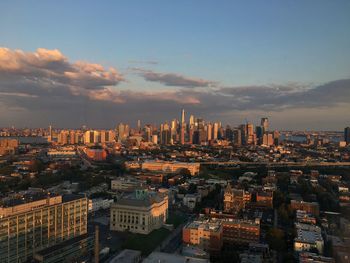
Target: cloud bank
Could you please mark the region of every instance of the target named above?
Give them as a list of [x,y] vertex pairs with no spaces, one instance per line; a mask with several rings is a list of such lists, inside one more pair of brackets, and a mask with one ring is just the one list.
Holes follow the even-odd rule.
[[[62,127],[77,127],[83,124],[87,124],[93,127],[113,127],[118,121],[133,122],[139,119],[152,123],[167,120],[178,117],[180,109],[184,107],[189,112],[210,120],[221,120],[227,123],[238,124],[247,117],[252,118],[256,116],[271,116],[278,120],[278,128],[311,129],[331,129],[327,123],[331,123],[339,129],[350,124],[347,112],[350,112],[350,79],[336,80],[316,86],[305,85],[292,83],[283,85],[274,84],[261,86],[225,87],[220,87],[218,82],[183,76],[178,74],[170,73],[161,73],[150,70],[138,69],[134,72],[140,75],[150,84],[157,82],[165,86],[163,90],[153,91],[136,91],[139,89],[120,89],[119,84],[126,80],[126,76],[114,68],[105,68],[99,64],[79,61],[72,62],[58,50],[38,49],[34,52],[27,52],[5,48],[0,48],[0,126],[16,125],[25,126],[44,126],[50,123]],[[297,113],[301,116],[296,118]]]

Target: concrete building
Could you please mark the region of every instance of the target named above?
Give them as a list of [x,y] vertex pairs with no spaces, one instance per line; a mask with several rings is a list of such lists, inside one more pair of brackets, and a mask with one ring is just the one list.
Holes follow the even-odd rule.
[[223,243],[223,228],[221,220],[211,219],[213,220],[207,219],[199,219],[189,223],[183,228],[183,242],[186,244],[197,246],[205,251],[216,252],[220,251],[222,247]]
[[154,171],[158,172],[171,173],[175,173],[181,171],[181,169],[188,169],[192,176],[199,174],[200,169],[200,165],[199,163],[195,163],[175,162],[155,161],[147,161],[143,163],[142,164],[142,170]]
[[61,243],[74,238],[79,237],[87,233],[87,225],[88,201],[85,197],[69,195],[65,196],[55,196],[43,191],[27,192],[1,200],[0,215],[0,256],[1,262],[23,262],[31,259],[36,252]]
[[123,197],[111,205],[110,229],[114,231],[123,231],[127,230],[134,233],[149,234],[150,232],[163,226],[167,219],[168,215],[168,195],[155,192],[149,192],[145,190],[136,190],[135,192],[127,196]]

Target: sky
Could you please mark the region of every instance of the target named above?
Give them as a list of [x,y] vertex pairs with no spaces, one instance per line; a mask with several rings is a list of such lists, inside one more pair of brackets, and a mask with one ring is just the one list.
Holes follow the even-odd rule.
[[218,120],[233,126],[249,121],[257,124],[261,117],[269,117],[272,128],[294,130],[341,130],[350,124],[350,0],[339,0],[233,1],[178,0],[122,1],[5,1],[0,1],[0,126],[35,127],[52,125],[63,128],[75,128],[85,125],[94,128],[112,128],[119,122],[126,122],[135,126],[138,119],[145,123],[159,123],[180,117],[181,108],[185,108],[188,118],[190,114],[212,121]]

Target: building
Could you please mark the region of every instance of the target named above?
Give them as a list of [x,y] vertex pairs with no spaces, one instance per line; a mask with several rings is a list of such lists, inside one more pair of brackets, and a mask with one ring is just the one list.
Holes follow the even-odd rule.
[[265,133],[262,137],[262,145],[266,146],[270,146],[274,145],[274,138],[272,133]]
[[111,204],[112,204],[114,200],[113,199],[109,199],[97,198],[95,199],[89,199],[89,203],[88,210],[90,212],[95,212],[102,209],[109,209]]
[[240,146],[242,143],[242,139],[241,130],[239,129],[234,129],[233,132],[233,143],[238,146]]
[[263,133],[264,133],[268,132],[269,128],[269,122],[267,117],[263,117],[265,118],[261,118],[261,125],[263,128]]
[[232,188],[230,184],[228,184],[225,190],[224,195],[224,211],[227,213],[237,213],[242,209],[244,209],[247,203],[250,202],[251,198],[251,194],[242,189],[236,189]]
[[14,154],[17,152],[19,144],[19,141],[16,139],[0,139],[0,156],[10,154]]
[[127,230],[134,233],[148,234],[154,230],[163,226],[167,219],[168,215],[168,195],[155,192],[149,192],[145,190],[136,190],[135,192],[120,199],[111,205],[110,230],[115,231],[125,231]]
[[300,210],[296,210],[296,221],[300,223],[303,223],[316,225],[316,219],[312,214],[305,212],[307,211]]
[[124,192],[132,192],[138,188],[142,185],[140,181],[135,178],[130,176],[131,177],[119,177],[115,179],[111,180],[111,189],[114,190]]
[[85,153],[88,158],[94,161],[102,161],[106,160],[107,156],[107,151],[105,149],[98,147],[91,147],[87,148],[84,148],[84,151]]
[[155,161],[145,161],[142,165],[142,170],[155,171],[155,172],[174,173],[179,172],[183,169],[188,169],[192,176],[199,174],[200,169],[200,165],[199,163],[195,163],[175,162]]
[[183,205],[187,207],[191,210],[193,210],[196,206],[196,204],[200,202],[201,198],[201,196],[200,195],[196,193],[197,194],[186,194],[183,198]]
[[162,183],[164,179],[164,175],[163,174],[159,174],[143,173],[145,174],[141,174],[136,177],[139,180],[147,183],[148,182],[156,184],[160,184]]
[[235,219],[225,219],[223,222],[223,238],[224,242],[230,245],[249,245],[249,243],[260,243],[260,219],[253,220]]
[[344,141],[347,143],[345,144],[350,144],[350,127],[346,127],[344,130]]
[[308,213],[310,213],[315,216],[319,216],[319,204],[315,202],[307,202],[296,200],[291,200],[291,204],[290,204],[292,209],[295,210],[302,210]]
[[195,221],[189,222],[183,229],[183,242],[186,244],[197,246],[202,249],[206,251],[214,252],[218,252],[221,250],[223,243],[223,230],[222,221],[213,219],[212,220],[208,219],[199,219]]
[[59,196],[61,195],[53,195],[43,191],[38,190],[15,195],[1,200],[0,215],[0,254],[1,262],[23,262],[31,259],[36,252],[59,244],[63,245],[65,241],[85,235],[87,231],[88,200],[84,197],[73,195]]
[[299,253],[299,263],[335,263],[335,262],[334,258],[321,256],[317,254],[308,252],[301,252],[303,253]]
[[170,263],[207,263],[211,262],[207,259],[197,258],[195,257],[185,256],[177,254],[173,254],[161,252],[152,252],[148,257],[143,260],[143,263]]
[[[46,263],[67,262],[83,262],[83,260],[87,258],[91,258],[94,247],[94,237],[87,235],[89,234],[85,234],[80,236],[67,240],[61,243],[55,245],[44,249],[34,253],[34,262]],[[81,261],[77,260],[81,259]]]
[[273,208],[273,193],[271,190],[270,192],[264,191],[260,191],[256,193],[256,202],[257,206],[261,206],[269,208]]
[[322,237],[321,230],[321,228],[317,226],[308,224],[296,223],[295,225],[297,234],[295,239],[294,240],[294,250],[297,252],[305,251],[309,251],[313,249],[317,249],[317,251],[321,254],[323,254],[324,245],[324,241]]

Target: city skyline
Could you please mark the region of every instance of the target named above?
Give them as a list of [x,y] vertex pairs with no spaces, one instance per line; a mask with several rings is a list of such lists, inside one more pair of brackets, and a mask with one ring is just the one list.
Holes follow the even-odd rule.
[[1,2],[0,34],[0,127],[45,127],[51,124],[56,127],[75,128],[85,125],[96,128],[113,127],[117,122],[135,123],[139,119],[146,123],[160,123],[179,116],[179,109],[184,108],[196,116],[233,125],[249,121],[256,124],[261,116],[266,116],[273,121],[272,129],[287,130],[341,130],[349,124],[349,117],[344,113],[350,111],[350,59],[348,49],[350,45],[350,35],[348,29],[350,4],[346,1],[310,3],[293,1],[262,3],[258,1],[234,4],[224,1],[220,4],[205,2],[167,5],[159,1],[153,5],[133,2],[116,4],[107,1],[105,6],[88,3],[80,10],[81,3],[62,2],[58,4],[42,2]]

